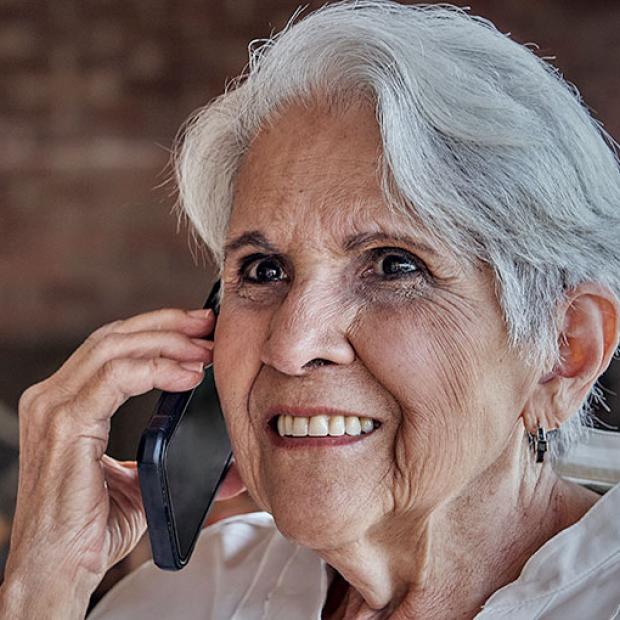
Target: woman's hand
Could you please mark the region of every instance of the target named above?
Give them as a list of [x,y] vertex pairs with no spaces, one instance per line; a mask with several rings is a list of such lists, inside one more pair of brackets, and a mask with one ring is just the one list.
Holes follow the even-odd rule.
[[18,495],[10,549],[0,601],[0,617],[44,617],[83,617],[91,594],[107,570],[132,550],[146,528],[135,463],[121,463],[105,455],[112,415],[128,398],[156,388],[168,391],[186,391],[202,380],[202,366],[212,360],[212,343],[200,338],[212,332],[215,320],[212,311],[198,310],[191,312],[167,308],[107,325],[94,332],[54,375],[24,391],[19,406],[20,432],[20,467]]

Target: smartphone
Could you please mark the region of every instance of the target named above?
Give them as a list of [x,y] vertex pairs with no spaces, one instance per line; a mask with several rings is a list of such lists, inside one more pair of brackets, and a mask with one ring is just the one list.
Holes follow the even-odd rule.
[[[139,481],[146,514],[149,536],[154,562],[162,569],[179,570],[187,564],[217,491],[229,468],[232,456],[231,447],[214,382],[213,365],[205,368],[203,381],[191,391],[179,393],[162,392],[154,413],[141,437],[137,458]],[[218,280],[211,291],[204,308],[213,308],[217,315],[219,284]]]

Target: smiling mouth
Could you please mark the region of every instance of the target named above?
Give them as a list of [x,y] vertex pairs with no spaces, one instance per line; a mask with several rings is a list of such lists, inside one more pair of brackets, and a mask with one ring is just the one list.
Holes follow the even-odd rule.
[[270,428],[281,437],[303,438],[308,437],[330,437],[357,436],[371,433],[380,426],[380,422],[368,417],[333,415],[317,415],[309,417],[281,414],[273,417],[269,422]]

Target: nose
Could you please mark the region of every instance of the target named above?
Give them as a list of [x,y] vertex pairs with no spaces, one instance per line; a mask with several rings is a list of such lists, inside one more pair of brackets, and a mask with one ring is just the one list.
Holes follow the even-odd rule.
[[261,353],[261,361],[266,364],[285,374],[298,376],[307,374],[312,368],[332,364],[351,364],[355,358],[355,352],[347,337],[347,332],[352,320],[352,309],[344,307],[337,294],[325,286],[303,286],[292,287],[272,316],[268,334]]

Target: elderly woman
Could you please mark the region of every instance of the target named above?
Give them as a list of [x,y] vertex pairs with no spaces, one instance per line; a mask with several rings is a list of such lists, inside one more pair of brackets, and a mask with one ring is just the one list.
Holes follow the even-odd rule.
[[608,366],[618,342],[620,318],[620,175],[612,144],[556,71],[482,20],[447,6],[408,6],[368,0],[335,4],[315,12],[253,51],[247,76],[199,114],[190,126],[178,158],[181,204],[220,267],[223,294],[213,343],[202,340],[216,322],[210,311],[161,310],[110,324],[95,332],[53,376],[26,391],[21,401],[21,473],[18,506],[2,598],[3,618],[80,618],[104,571],[130,551],[146,528],[134,468],[105,456],[110,419],[124,399],[151,389],[186,390],[200,382],[202,365],[213,358],[217,385],[239,469],[225,483],[225,497],[246,488],[261,512],[232,517],[204,531],[190,566],[180,574],[163,573],[149,563],[121,583],[94,611],[92,618],[512,618],[613,618],[620,607],[620,488],[602,497],[556,477],[550,462],[576,431],[595,381]]

